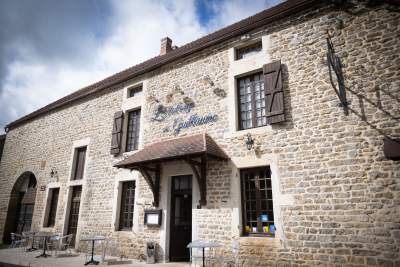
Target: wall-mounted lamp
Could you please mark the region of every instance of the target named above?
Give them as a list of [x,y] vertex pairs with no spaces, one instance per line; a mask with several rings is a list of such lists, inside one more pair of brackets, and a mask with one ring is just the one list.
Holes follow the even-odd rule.
[[58,176],[58,173],[55,167],[53,167],[51,168],[50,177],[53,178]]
[[252,134],[248,133],[245,142],[247,149],[250,150],[253,148],[254,144],[254,140],[251,135]]

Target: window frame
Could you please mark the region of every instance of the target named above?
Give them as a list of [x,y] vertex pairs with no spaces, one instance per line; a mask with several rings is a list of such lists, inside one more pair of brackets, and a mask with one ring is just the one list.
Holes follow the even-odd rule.
[[[256,128],[264,127],[268,125],[267,122],[263,125],[257,126],[256,121],[257,119],[256,114],[257,110],[256,106],[255,87],[255,79],[254,81],[255,76],[259,75],[260,77],[259,83],[263,84],[264,97],[262,102],[264,103],[264,111],[266,115],[266,110],[265,87],[265,83],[264,76],[262,70],[260,70],[255,72],[242,76],[236,78],[236,91],[237,99],[236,103],[237,111],[237,129],[240,131],[244,130],[248,130]],[[251,120],[252,124],[252,127],[246,128],[242,128],[241,106],[240,83],[241,80],[245,80],[246,78],[250,78],[251,84],[251,112],[252,116]],[[261,120],[264,116],[266,122],[266,116],[261,115]]]
[[[259,40],[255,42],[247,45],[235,48],[235,56],[234,54],[235,61],[245,59],[254,55],[261,52],[263,49],[263,45],[262,40]],[[240,58],[238,57],[241,56]]]
[[[71,180],[74,181],[79,181],[84,179],[86,162],[87,156],[87,146],[79,146],[81,147],[76,147],[74,151],[74,162],[72,175]],[[84,156],[82,164],[82,170],[81,177],[79,178],[77,178],[79,165],[80,163],[79,158],[79,154],[83,149],[84,151]]]
[[[127,119],[126,128],[125,148],[125,152],[135,151],[138,150],[139,146],[140,138],[140,134],[141,122],[140,122],[142,114],[141,113],[141,108],[137,108],[126,112],[126,121]],[[131,123],[130,116],[134,113],[139,113],[138,116],[136,123],[136,127],[133,132],[129,130],[130,126],[130,121]],[[130,143],[131,138],[131,134],[134,133],[135,131],[135,140],[134,144]]]
[[[121,194],[119,209],[118,231],[131,231],[133,227],[134,222],[135,208],[136,185],[136,180],[127,180],[129,181],[124,181],[120,182],[121,190],[120,194]],[[124,214],[126,214],[127,213],[131,213],[131,219],[130,223],[128,220],[129,226],[125,226],[125,221]],[[129,184],[133,185],[130,190],[130,194],[128,200],[130,197],[131,201],[128,203],[126,203],[126,190],[129,190]],[[132,212],[124,212],[125,206],[127,205],[132,206]]]
[[[272,174],[270,166],[266,166],[247,168],[240,169],[240,182],[242,217],[242,227],[241,232],[242,236],[255,237],[275,237],[276,233],[276,223],[274,211],[274,202],[272,190]],[[245,177],[244,176],[245,172],[258,172],[263,171],[261,170],[265,171],[265,180],[270,179],[271,188],[268,188],[266,184],[264,191],[265,190],[266,209],[272,211],[272,221],[269,217],[268,223],[268,227],[273,224],[275,228],[275,233],[267,232],[261,232],[263,227],[261,221],[260,216],[263,210],[261,200],[262,200],[261,195],[260,189],[258,189],[258,193],[255,191],[256,199],[256,205],[257,227],[257,232],[246,232],[246,227],[248,223],[246,204],[247,199],[246,192],[244,181]],[[269,190],[271,191],[271,199],[268,199],[267,191]],[[270,210],[267,202],[271,200],[272,207]],[[255,175],[255,180],[260,175]]]
[[[60,196],[60,188],[58,187],[52,187],[54,188],[49,188],[48,198],[48,202],[46,214],[47,215],[46,218],[44,225],[44,227],[54,227],[55,225],[57,213],[59,196]],[[55,191],[57,191],[57,197],[55,197]],[[53,213],[54,211],[54,215]]]
[[[143,85],[141,84],[138,85],[135,85],[128,88],[127,89],[127,98],[131,98],[135,97],[135,95],[139,94],[139,91],[141,95],[143,92]],[[133,96],[132,94],[133,92]]]

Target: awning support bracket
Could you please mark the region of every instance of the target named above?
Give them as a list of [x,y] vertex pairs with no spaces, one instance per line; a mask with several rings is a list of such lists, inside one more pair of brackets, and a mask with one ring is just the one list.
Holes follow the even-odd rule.
[[207,203],[206,197],[207,193],[206,178],[206,172],[207,156],[203,154],[200,158],[200,161],[198,161],[188,158],[185,159],[185,162],[190,166],[193,171],[199,186],[200,192],[200,199],[198,207],[199,208],[206,205]]
[[146,166],[138,166],[137,169],[142,175],[148,184],[153,194],[154,202],[153,200],[153,204],[154,208],[159,206],[159,201],[160,181],[160,164],[158,164],[153,168]]

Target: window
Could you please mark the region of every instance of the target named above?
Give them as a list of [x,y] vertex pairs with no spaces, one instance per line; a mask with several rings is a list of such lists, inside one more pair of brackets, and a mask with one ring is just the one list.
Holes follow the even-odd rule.
[[241,130],[263,126],[267,125],[266,112],[266,107],[264,85],[264,81],[262,73],[259,73],[237,79],[238,94],[238,98],[239,124],[239,129]]
[[75,163],[73,175],[73,180],[78,180],[83,179],[85,163],[86,152],[87,148],[85,147],[79,147],[81,148],[77,148],[75,152]]
[[129,181],[127,182],[123,182],[122,185],[121,198],[120,213],[119,230],[131,230],[133,225],[134,204],[135,196],[135,181]]
[[140,85],[141,86],[137,86],[129,88],[128,89],[128,98],[141,96],[142,94],[142,86]]
[[78,226],[79,216],[80,207],[82,190],[82,186],[73,186],[72,189],[72,193],[70,201],[69,217],[67,230],[67,234],[73,234],[72,240],[71,241],[72,245],[74,245]]
[[275,232],[272,192],[271,179],[271,172],[269,167],[263,167],[259,168],[243,169],[241,171],[242,202],[243,216],[243,235],[268,235],[273,236]]
[[138,148],[139,139],[140,121],[141,110],[140,109],[129,112],[128,115],[127,139],[126,146],[126,151],[130,151],[137,150]]
[[48,213],[47,220],[44,225],[46,227],[52,227],[55,225],[55,221],[57,209],[59,193],[59,188],[53,188],[49,190],[49,196],[50,202],[48,202]]
[[241,59],[246,58],[259,52],[262,50],[262,43],[260,40],[259,42],[252,44],[248,46],[236,49],[236,60],[240,60]]

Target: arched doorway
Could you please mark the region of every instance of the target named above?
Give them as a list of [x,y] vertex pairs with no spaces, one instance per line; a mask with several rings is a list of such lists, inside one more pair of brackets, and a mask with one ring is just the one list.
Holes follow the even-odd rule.
[[12,189],[7,213],[7,217],[5,226],[4,230],[3,241],[5,243],[10,243],[10,233],[20,233],[31,230],[32,219],[35,202],[37,181],[35,175],[31,172],[24,172],[16,181]]

